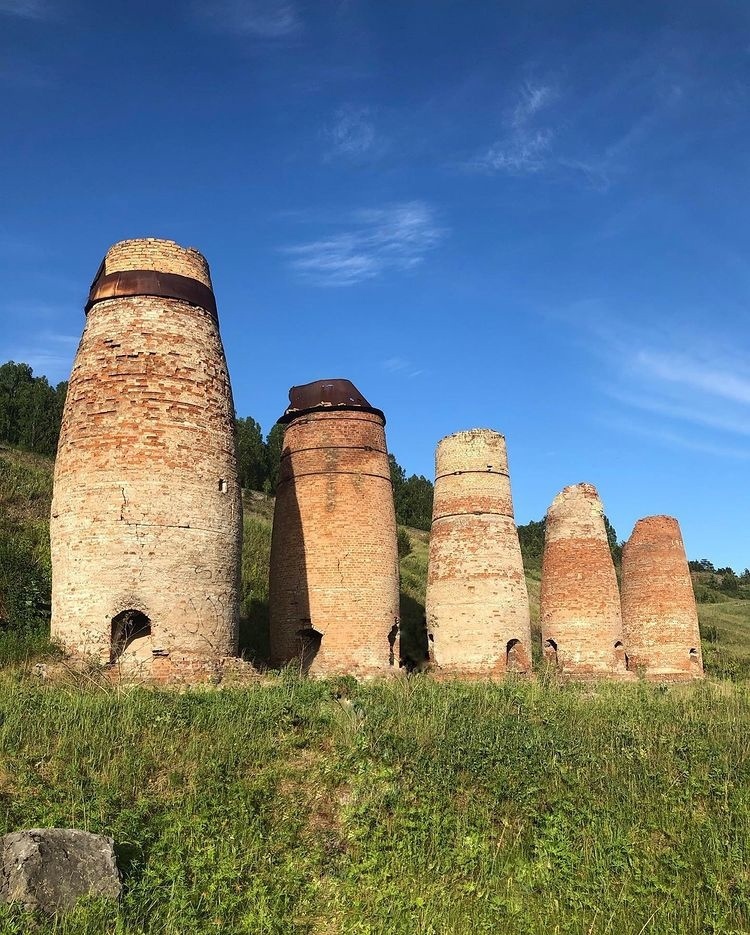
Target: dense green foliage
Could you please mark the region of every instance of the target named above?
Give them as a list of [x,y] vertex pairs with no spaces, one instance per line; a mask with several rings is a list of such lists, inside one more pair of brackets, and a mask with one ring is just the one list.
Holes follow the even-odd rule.
[[531,522],[518,526],[518,533],[524,566],[528,568],[532,568],[541,572],[544,544],[545,520]]
[[432,512],[434,491],[432,482],[420,475],[412,475],[407,477],[405,471],[398,463],[394,455],[390,454],[389,459],[397,521],[402,525],[417,529],[429,530],[432,522]]
[[275,424],[264,440],[260,424],[250,417],[236,419],[236,432],[239,475],[241,486],[246,489],[273,493],[276,487],[283,440],[284,429],[282,425]]
[[45,460],[15,452],[3,451],[0,447],[0,632],[12,630],[17,633],[40,632],[48,627],[50,609],[51,571],[49,548],[49,511],[52,489],[51,464]]
[[116,840],[127,886],[121,907],[90,905],[57,922],[29,918],[17,909],[0,909],[0,931],[9,935],[182,935],[215,932],[290,935],[461,935],[506,932],[608,935],[742,933],[750,928],[750,768],[745,727],[750,716],[748,687],[703,685],[667,690],[638,685],[470,684],[438,683],[419,677],[392,683],[304,682],[285,675],[252,687],[218,692],[123,691],[47,686],[29,678],[0,679],[0,831],[33,826],[73,826],[110,834]]
[[10,361],[0,366],[0,441],[38,454],[55,455],[65,397],[68,383],[60,383],[53,389],[45,377],[34,377],[30,365]]

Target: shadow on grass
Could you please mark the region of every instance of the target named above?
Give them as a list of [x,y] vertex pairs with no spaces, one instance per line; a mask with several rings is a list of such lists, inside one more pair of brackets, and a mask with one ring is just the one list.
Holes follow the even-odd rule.
[[269,599],[261,600],[253,597],[249,603],[246,615],[241,617],[239,627],[239,654],[260,668],[267,668],[269,664],[270,650]]
[[428,640],[424,605],[403,592],[400,595],[400,665],[409,671],[419,671],[425,668],[429,661]]

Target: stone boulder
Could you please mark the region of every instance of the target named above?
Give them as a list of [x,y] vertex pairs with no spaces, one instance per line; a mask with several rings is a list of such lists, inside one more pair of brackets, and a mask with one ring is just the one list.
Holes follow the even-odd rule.
[[29,910],[40,910],[49,914],[72,908],[80,897],[91,896],[114,900],[120,897],[122,887],[114,849],[114,841],[108,837],[72,829],[34,829],[6,834],[0,841],[0,899],[6,902],[19,903]]

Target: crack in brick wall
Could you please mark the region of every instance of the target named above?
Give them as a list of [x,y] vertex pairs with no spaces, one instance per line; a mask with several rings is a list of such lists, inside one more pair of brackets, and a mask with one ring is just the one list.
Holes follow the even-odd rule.
[[[181,668],[194,676],[237,652],[241,507],[234,439],[234,418],[230,382],[217,323],[210,313],[185,301],[151,296],[110,298],[91,307],[70,378],[56,465],[51,527],[53,571],[52,635],[74,654],[109,661],[112,618],[130,608],[144,613],[153,624],[149,642],[132,662],[157,677],[168,677]],[[211,286],[208,265],[199,252],[167,241],[148,239],[116,243],[105,256],[105,271],[148,269],[177,273]]]

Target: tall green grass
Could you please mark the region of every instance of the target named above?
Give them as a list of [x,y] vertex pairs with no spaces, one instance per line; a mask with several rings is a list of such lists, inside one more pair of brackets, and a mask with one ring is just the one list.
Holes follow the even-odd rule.
[[669,689],[639,685],[437,684],[419,676],[386,683],[312,682],[281,676],[247,689],[207,692],[95,691],[6,678],[0,682],[0,832],[35,826],[74,826],[114,836],[127,885],[121,907],[90,906],[62,921],[31,920],[17,909],[0,909],[0,932],[75,933],[263,933],[451,935],[506,932],[692,935],[750,930],[750,691],[745,686],[708,684]]

